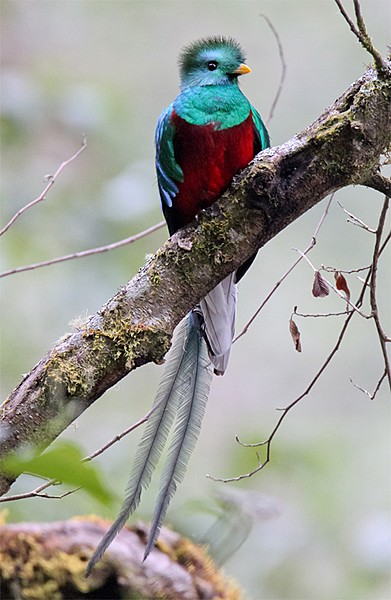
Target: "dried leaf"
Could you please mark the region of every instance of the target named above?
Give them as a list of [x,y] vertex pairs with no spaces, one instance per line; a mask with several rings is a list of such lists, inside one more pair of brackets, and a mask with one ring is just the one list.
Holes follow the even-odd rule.
[[312,289],[312,293],[314,297],[324,297],[329,295],[329,288],[327,283],[319,271],[316,271],[315,273],[313,285]]
[[295,348],[297,352],[301,352],[302,350],[300,339],[300,333],[298,328],[296,324],[292,318],[291,318],[289,322],[289,328],[291,336],[295,346]]
[[350,291],[347,282],[345,278],[340,272],[336,271],[334,274],[336,284],[336,288],[344,293],[347,300],[350,301]]

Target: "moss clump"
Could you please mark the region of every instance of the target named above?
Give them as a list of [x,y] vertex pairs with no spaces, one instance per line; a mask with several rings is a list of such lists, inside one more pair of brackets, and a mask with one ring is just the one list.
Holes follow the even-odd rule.
[[[137,359],[148,359],[159,364],[170,347],[170,335],[149,324],[135,324],[128,316],[124,317],[121,310],[114,308],[108,313],[98,329],[88,329],[83,333],[87,337],[91,337],[93,350],[99,356],[101,369],[106,371],[107,361],[122,360],[129,371],[137,365]],[[105,356],[107,360],[105,365]]]
[[39,539],[32,534],[21,533],[14,537],[12,552],[0,552],[0,572],[4,597],[15,597],[12,593],[12,582],[18,582],[18,597],[28,600],[65,600],[66,596],[64,590],[73,591],[72,597],[76,597],[77,592],[85,593],[89,590],[87,581],[84,577],[85,563],[85,557],[60,551],[53,552],[50,548],[46,549]]
[[156,270],[153,270],[153,271],[149,273],[149,277],[151,284],[153,288],[160,285],[162,280],[161,277],[160,273]]
[[54,397],[59,398],[62,396],[81,397],[87,392],[90,387],[86,371],[83,368],[76,356],[70,351],[63,353],[57,352],[53,353],[45,368],[46,372],[46,381],[48,394],[45,395],[46,399]]
[[[48,403],[61,400],[83,398],[90,394],[96,382],[100,380],[102,375],[109,373],[118,362],[129,371],[140,364],[151,360],[159,364],[170,347],[170,335],[149,324],[135,324],[128,316],[124,317],[121,310],[115,306],[103,314],[98,327],[84,326],[81,333],[86,343],[82,350],[77,351],[71,346],[65,351],[58,350],[54,351],[47,362],[45,369],[46,375],[46,394],[42,396],[43,402]],[[120,302],[116,306],[122,306]]]
[[188,248],[179,242],[177,248],[167,255],[167,261],[175,264],[176,271],[183,281],[187,281],[192,278],[195,263],[198,271],[201,264],[205,269],[213,269],[214,264],[219,264],[230,261],[235,252],[235,246],[231,238],[230,228],[227,228],[227,223],[225,218],[221,218],[221,214],[211,219],[209,215],[204,218],[202,212],[198,218],[198,223],[200,234]]

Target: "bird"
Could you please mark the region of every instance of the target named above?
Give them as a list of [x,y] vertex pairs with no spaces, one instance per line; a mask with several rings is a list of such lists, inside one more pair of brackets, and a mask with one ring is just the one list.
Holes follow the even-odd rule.
[[[212,205],[230,185],[234,176],[241,170],[260,152],[270,145],[269,135],[260,115],[241,91],[238,84],[239,77],[251,72],[239,43],[233,37],[213,36],[200,39],[184,47],[179,57],[180,93],[159,117],[155,133],[156,171],[162,209],[171,236],[194,220],[200,211]],[[236,307],[236,285],[254,260],[255,254],[213,289],[179,324],[166,360],[165,369],[145,432],[138,447],[122,507],[117,518],[99,544],[87,566],[87,576],[138,506],[142,490],[147,488],[170,432],[174,426],[171,443],[161,478],[161,485],[144,554],[144,560],[148,557],[158,537],[169,503],[184,475],[198,436],[208,397],[213,373],[223,375],[227,367],[234,331]]]

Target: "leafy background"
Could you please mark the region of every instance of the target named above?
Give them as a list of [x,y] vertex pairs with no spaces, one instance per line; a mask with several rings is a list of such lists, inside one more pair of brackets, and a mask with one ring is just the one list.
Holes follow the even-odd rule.
[[[370,59],[356,41],[331,0],[190,1],[2,0],[2,171],[1,184],[3,224],[20,207],[42,192],[44,174],[51,173],[80,146],[83,134],[87,134],[88,149],[66,169],[45,202],[24,215],[2,239],[2,265],[4,269],[112,242],[137,232],[161,219],[154,169],[153,134],[158,115],[178,92],[177,53],[184,44],[201,36],[215,34],[233,35],[244,45],[253,74],[241,79],[242,89],[265,117],[268,113],[277,88],[281,70],[276,43],[261,14],[266,14],[279,32],[287,63],[287,76],[282,97],[269,127],[273,145],[280,144],[308,125],[364,71]],[[238,492],[242,513],[228,510],[212,529],[215,552],[229,575],[236,577],[251,598],[385,599],[390,596],[391,531],[390,518],[390,407],[385,387],[373,403],[348,380],[372,390],[382,370],[379,346],[371,324],[356,318],[339,353],[313,392],[291,412],[274,442],[271,464],[259,476],[229,487],[205,479],[205,473],[228,477],[254,468],[256,454],[235,444],[235,433],[245,441],[264,440],[279,416],[275,409],[289,403],[303,391],[338,337],[338,319],[301,320],[303,354],[295,354],[287,325],[294,304],[303,312],[326,312],[343,308],[337,298],[318,300],[311,298],[312,272],[303,263],[282,286],[245,337],[235,345],[227,375],[214,381],[203,430],[186,477],[173,502],[167,521],[196,539],[202,539],[216,518],[209,514],[215,495]],[[9,277],[2,282],[2,397],[6,396],[20,378],[74,322],[97,310],[161,244],[167,235],[163,230],[131,246],[114,252]],[[161,372],[159,366],[146,365],[114,387],[61,436],[64,441],[77,443],[87,455],[144,414],[150,407]],[[267,245],[240,286],[238,332],[296,255],[292,247],[305,248],[326,205],[322,202]],[[352,269],[370,263],[373,237],[348,223],[335,202],[310,258],[314,263]],[[114,518],[119,502],[105,508],[80,491],[60,501],[34,499],[7,505],[10,520],[54,520],[91,512]],[[120,500],[140,432],[124,439],[99,459],[98,466],[107,485]],[[347,188],[336,195],[343,205],[374,227],[383,198],[371,190]],[[391,12],[388,1],[361,1],[367,24],[378,48],[385,53]],[[146,495],[135,518],[150,519],[159,476]],[[379,274],[383,282],[380,303],[384,315],[389,301],[389,275],[384,261]],[[14,493],[37,486],[37,481],[25,475],[13,488]],[[353,276],[349,282],[354,297],[361,285]],[[253,526],[242,547],[235,549],[246,536],[250,520]]]

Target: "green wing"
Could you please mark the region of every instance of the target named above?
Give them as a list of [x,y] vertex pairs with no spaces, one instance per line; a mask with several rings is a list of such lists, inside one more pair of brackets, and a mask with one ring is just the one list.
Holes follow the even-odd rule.
[[171,120],[173,106],[171,103],[160,116],[157,125],[155,135],[156,157],[156,169],[159,189],[162,205],[171,208],[173,200],[178,192],[177,182],[183,182],[184,177],[182,169],[175,160],[174,145],[175,128]]
[[257,136],[260,144],[261,150],[267,149],[270,145],[270,140],[268,132],[264,123],[260,115],[255,108],[251,105],[251,110],[254,124]]

